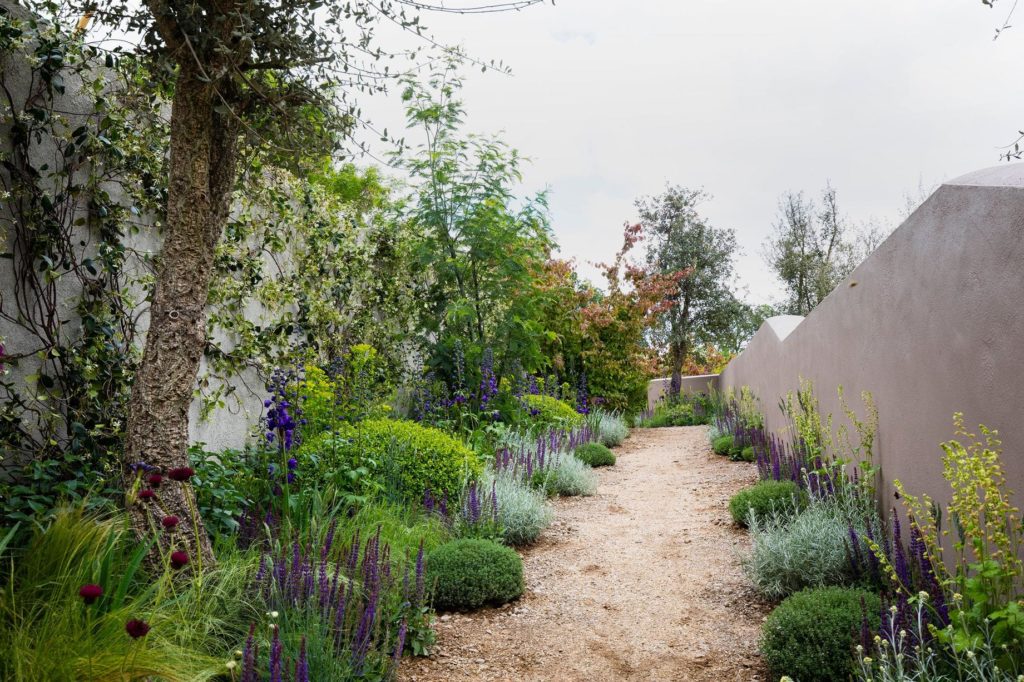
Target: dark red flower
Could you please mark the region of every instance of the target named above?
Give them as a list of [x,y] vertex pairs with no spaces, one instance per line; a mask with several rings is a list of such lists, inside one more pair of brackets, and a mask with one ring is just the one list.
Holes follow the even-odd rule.
[[79,591],[79,595],[87,605],[94,603],[103,594],[103,590],[100,585],[92,584],[84,584]]
[[147,488],[140,491],[138,495],[140,499],[150,499],[154,497],[155,493],[152,489]]
[[187,553],[183,551],[176,551],[171,553],[170,558],[171,566],[175,569],[180,569],[189,563],[189,557]]
[[135,639],[145,636],[150,631],[150,626],[144,621],[136,619],[133,619],[126,622],[125,629],[128,635]]
[[168,470],[168,477],[173,480],[181,482],[188,481],[195,473],[191,467],[179,467]]
[[166,529],[172,529],[178,525],[180,521],[178,517],[173,515],[163,517],[161,521],[162,526]]
[[159,487],[163,479],[163,477],[159,474],[151,474],[146,478],[151,487],[155,488]]

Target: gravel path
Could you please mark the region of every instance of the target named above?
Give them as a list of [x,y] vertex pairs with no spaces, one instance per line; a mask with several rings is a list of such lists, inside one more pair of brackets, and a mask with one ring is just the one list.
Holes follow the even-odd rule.
[[747,546],[746,535],[732,527],[726,504],[731,494],[757,478],[753,465],[730,462],[709,452],[704,427],[637,429],[617,451],[618,465],[600,470],[599,494],[589,498],[568,498],[555,501],[556,520],[536,544],[523,552],[527,592],[517,603],[465,615],[443,615],[438,624],[438,645],[430,659],[404,660],[400,678],[406,682],[453,680],[653,680],[727,682],[765,679],[756,650],[759,627],[767,610],[744,580],[737,557]]

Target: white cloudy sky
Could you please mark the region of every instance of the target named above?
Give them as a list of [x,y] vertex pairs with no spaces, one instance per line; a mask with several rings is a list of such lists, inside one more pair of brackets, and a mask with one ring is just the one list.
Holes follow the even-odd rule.
[[[754,303],[777,298],[780,288],[762,261],[761,246],[773,223],[779,194],[791,189],[818,193],[828,180],[838,189],[841,206],[852,220],[897,220],[908,196],[965,172],[999,163],[999,150],[1024,124],[1024,89],[1019,86],[1024,59],[1024,23],[993,41],[1011,2],[1002,0],[993,11],[974,0],[559,0],[515,14],[468,17],[430,16],[427,24],[442,41],[464,45],[473,56],[502,59],[515,75],[469,73],[463,95],[471,132],[498,132],[530,158],[525,185],[530,189],[550,188],[552,222],[563,255],[585,262],[610,259],[621,243],[622,224],[633,217],[635,197],[658,192],[667,182],[705,189],[715,197],[703,209],[713,224],[734,228],[744,252],[738,262],[738,279]],[[386,103],[370,105],[376,123],[394,128],[398,122]]]

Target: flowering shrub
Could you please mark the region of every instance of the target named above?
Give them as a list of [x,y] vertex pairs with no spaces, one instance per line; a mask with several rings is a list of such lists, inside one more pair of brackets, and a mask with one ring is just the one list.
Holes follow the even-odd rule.
[[501,605],[517,598],[522,594],[524,587],[522,561],[515,551],[493,542],[479,539],[462,539],[443,545],[429,554],[427,561],[427,577],[431,587],[434,605],[440,610],[461,610],[478,608],[485,605]]
[[761,652],[774,680],[785,674],[801,682],[832,682],[849,679],[854,669],[851,653],[860,632],[866,628],[877,628],[880,621],[881,600],[875,593],[866,590],[837,587],[824,587],[800,591],[786,599],[769,615],[762,628]]

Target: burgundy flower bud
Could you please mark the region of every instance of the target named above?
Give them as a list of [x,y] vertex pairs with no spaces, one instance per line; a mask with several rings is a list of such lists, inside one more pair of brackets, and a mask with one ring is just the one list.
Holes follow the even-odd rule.
[[187,553],[183,551],[176,551],[171,553],[170,558],[170,562],[172,567],[177,570],[180,569],[189,563],[189,557]]
[[163,479],[162,475],[158,474],[151,474],[147,477],[147,481],[152,488],[158,488],[161,484]]
[[128,635],[134,639],[137,639],[146,635],[150,631],[150,626],[144,621],[136,619],[133,619],[126,622],[125,629]]
[[188,481],[194,474],[194,470],[190,467],[184,466],[186,467],[178,467],[168,470],[168,477],[172,480],[180,482]]
[[178,525],[180,521],[178,517],[173,515],[163,517],[161,521],[162,526],[166,529],[173,529]]
[[79,591],[79,595],[83,600],[85,604],[89,605],[95,602],[103,594],[103,590],[100,585],[92,584],[84,584]]
[[138,497],[145,500],[151,499],[155,496],[155,492],[151,489],[147,488],[140,491]]

